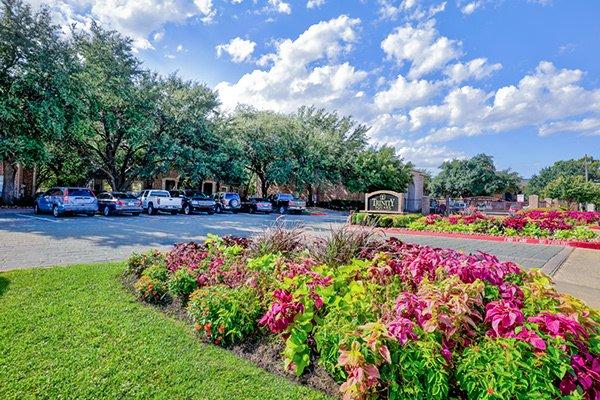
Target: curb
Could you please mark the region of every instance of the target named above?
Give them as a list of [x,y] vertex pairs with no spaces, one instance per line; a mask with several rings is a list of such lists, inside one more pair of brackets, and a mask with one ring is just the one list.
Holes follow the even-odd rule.
[[570,247],[566,247],[555,255],[542,266],[541,271],[552,278],[558,271],[574,250],[574,248]]
[[398,228],[384,228],[380,230],[386,233],[438,237],[455,238],[490,241],[512,243],[517,243],[537,245],[549,245],[600,250],[600,242],[588,242],[573,240],[559,240],[524,237],[510,237],[478,234],[456,233],[425,231],[420,231]]

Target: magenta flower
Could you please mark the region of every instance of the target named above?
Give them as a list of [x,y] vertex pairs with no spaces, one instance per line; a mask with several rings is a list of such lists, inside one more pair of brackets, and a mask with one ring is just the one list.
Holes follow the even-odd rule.
[[541,331],[546,333],[554,337],[561,337],[566,338],[567,335],[572,336],[577,343],[582,343],[588,338],[588,334],[582,326],[578,322],[563,314],[552,314],[548,312],[543,312],[534,317],[527,318],[529,322],[535,323],[540,327]]

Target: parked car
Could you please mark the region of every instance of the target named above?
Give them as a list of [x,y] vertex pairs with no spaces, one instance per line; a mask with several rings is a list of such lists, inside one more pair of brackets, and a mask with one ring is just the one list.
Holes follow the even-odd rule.
[[258,212],[267,213],[271,213],[273,210],[272,203],[264,198],[251,197],[246,200],[242,202],[242,210],[252,213],[260,213]]
[[177,215],[182,208],[182,198],[178,197],[171,197],[169,191],[163,190],[146,190],[142,191],[139,199],[141,200],[143,209],[145,211],[150,215],[155,215],[160,211],[169,212],[173,215]]
[[172,197],[182,197],[182,212],[187,215],[191,214],[195,212],[205,212],[211,215],[215,213],[215,200],[208,196],[200,192],[196,192],[189,190],[181,190],[177,191],[170,191]]
[[34,210],[35,214],[46,213],[52,213],[55,217],[59,217],[64,214],[86,214],[89,216],[94,216],[98,210],[98,202],[92,191],[86,188],[74,187],[56,187],[49,190],[35,199]]
[[97,195],[98,203],[98,208],[99,212],[106,216],[114,214],[120,214],[129,213],[137,217],[143,210],[141,200],[136,197],[132,194],[121,192],[105,192]]
[[271,196],[269,200],[271,201],[274,210],[282,214],[289,212],[300,213],[306,210],[306,201],[287,193],[278,193]]
[[225,211],[230,211],[234,213],[238,213],[241,208],[241,201],[240,197],[238,193],[230,192],[219,192],[214,195],[215,206],[215,210],[217,213],[221,213]]

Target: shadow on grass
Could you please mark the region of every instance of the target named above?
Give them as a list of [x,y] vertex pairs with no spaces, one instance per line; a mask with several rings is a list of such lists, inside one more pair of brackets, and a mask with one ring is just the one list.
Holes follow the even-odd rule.
[[1,296],[5,293],[8,288],[10,281],[4,277],[2,276],[0,276],[0,296]]

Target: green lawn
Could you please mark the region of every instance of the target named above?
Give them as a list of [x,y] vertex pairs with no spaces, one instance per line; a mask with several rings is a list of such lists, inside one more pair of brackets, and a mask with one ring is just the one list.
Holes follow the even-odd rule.
[[268,373],[218,347],[204,345],[195,337],[191,326],[137,302],[120,284],[119,276],[125,265],[121,263],[112,263],[14,271],[0,274],[0,399],[48,398],[53,399],[231,399],[326,399],[325,395]]

